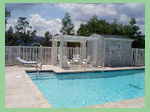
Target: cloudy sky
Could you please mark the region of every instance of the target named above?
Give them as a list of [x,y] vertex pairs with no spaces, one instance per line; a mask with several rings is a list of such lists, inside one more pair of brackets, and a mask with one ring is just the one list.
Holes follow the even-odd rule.
[[93,15],[97,15],[99,19],[105,19],[109,22],[112,23],[115,17],[116,18],[117,18],[119,23],[126,24],[128,24],[131,18],[132,17],[136,18],[137,22],[137,25],[140,26],[140,30],[144,35],[145,33],[145,4],[143,3],[125,3],[103,4],[105,3],[99,4],[87,4],[67,3],[60,4],[46,3],[39,3],[41,4],[35,3],[6,3],[5,6],[7,10],[11,11],[11,16],[8,21],[8,23],[6,27],[6,30],[8,30],[10,26],[14,26],[17,21],[19,17],[26,17],[32,27],[38,31],[37,35],[40,36],[44,36],[45,31],[50,31],[53,35],[58,33],[59,34],[60,34],[59,30],[60,30],[62,26],[61,24],[61,20],[64,16],[65,13],[68,12],[71,14],[71,18],[75,26],[75,30],[77,31],[81,23],[86,23]]

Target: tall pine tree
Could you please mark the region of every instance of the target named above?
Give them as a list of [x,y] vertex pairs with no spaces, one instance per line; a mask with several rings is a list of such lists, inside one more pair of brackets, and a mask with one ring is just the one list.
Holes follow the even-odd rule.
[[59,31],[64,35],[74,35],[74,24],[72,22],[71,17],[69,13],[66,13],[64,18],[62,20],[62,29]]
[[43,44],[45,45],[43,46],[52,46],[52,42],[50,40],[52,37],[51,33],[48,31],[46,32],[45,33],[45,40]]

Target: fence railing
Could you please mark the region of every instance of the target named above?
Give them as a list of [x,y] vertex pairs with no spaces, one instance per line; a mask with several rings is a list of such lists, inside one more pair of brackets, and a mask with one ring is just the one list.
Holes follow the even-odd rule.
[[[46,65],[51,64],[52,64],[52,47],[47,47],[39,46],[41,47],[27,46],[5,46],[5,64],[6,66],[10,65],[14,65],[17,64],[17,60],[15,58],[19,56],[21,58],[25,60],[32,60],[34,61],[38,59],[41,61],[42,61],[42,63]],[[67,47],[67,57],[68,59],[72,59],[74,54],[79,54],[81,57],[81,48],[79,47]],[[61,47],[57,47],[57,54],[59,54],[60,48]]]
[[[38,59],[43,62],[42,63],[46,65],[51,64],[52,64],[52,47],[47,47],[39,46],[41,47],[27,46],[5,46],[5,66],[12,65],[13,65],[17,64],[17,60],[15,58],[19,56],[20,57],[23,59],[28,60],[33,60],[33,61]],[[137,49],[133,48],[132,50],[131,65],[136,66],[144,66],[145,64],[145,49]],[[67,57],[68,59],[72,59],[74,54],[79,54],[80,56],[82,55],[81,48],[79,47],[67,47]],[[60,48],[61,47],[57,47],[57,54],[59,54]]]
[[51,54],[52,48],[50,47],[44,47],[40,46],[42,47],[25,46],[5,46],[5,63],[6,67],[8,65],[13,65],[17,64],[17,60],[14,58],[19,56],[23,59],[28,60],[34,60],[32,61],[38,60],[38,59],[42,61],[43,64],[51,64]]
[[144,66],[145,64],[145,49],[138,49],[134,48],[133,47],[132,52],[131,64],[135,66]]

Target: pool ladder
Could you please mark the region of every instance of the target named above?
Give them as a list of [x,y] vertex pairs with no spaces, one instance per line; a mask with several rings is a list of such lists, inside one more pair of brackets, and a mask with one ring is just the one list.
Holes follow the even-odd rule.
[[38,68],[41,69],[42,69],[42,63],[39,63],[39,67],[37,63],[36,65],[36,70],[38,74],[39,72]]

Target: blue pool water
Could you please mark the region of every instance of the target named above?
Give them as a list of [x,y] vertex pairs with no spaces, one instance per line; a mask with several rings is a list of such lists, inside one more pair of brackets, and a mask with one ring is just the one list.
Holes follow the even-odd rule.
[[86,106],[91,105],[103,104],[103,103],[119,101],[129,99],[140,97],[144,97],[145,95],[145,72],[144,68],[139,70],[127,70],[103,72],[93,72],[75,73],[57,74],[53,72],[41,72],[37,74],[36,72],[28,73],[29,76],[45,97],[51,105],[55,108],[74,108]]

